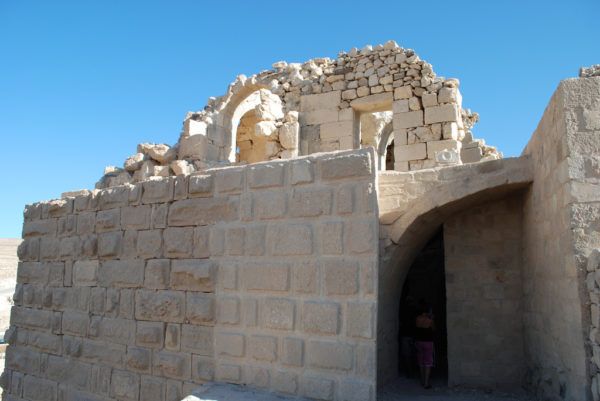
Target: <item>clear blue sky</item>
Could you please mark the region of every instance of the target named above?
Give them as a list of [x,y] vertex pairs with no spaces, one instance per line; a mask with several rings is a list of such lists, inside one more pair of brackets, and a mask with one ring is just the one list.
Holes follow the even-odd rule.
[[394,39],[404,48],[413,48],[424,59],[432,63],[437,75],[460,78],[464,106],[480,113],[481,119],[474,132],[510,156],[520,153],[537,124],[550,97],[560,80],[577,75],[579,66],[600,63],[600,43],[598,36],[600,0],[403,2],[353,1],[230,1],[42,1],[0,0],[0,135],[2,146],[0,213],[0,237],[20,237],[24,204],[57,197],[62,191],[93,187],[106,164],[120,165],[127,156],[135,152],[136,144],[144,141],[176,143],[186,111],[202,109],[208,97],[222,95],[230,82],[240,73],[251,75],[279,60],[298,62],[321,56],[335,57],[338,51]]

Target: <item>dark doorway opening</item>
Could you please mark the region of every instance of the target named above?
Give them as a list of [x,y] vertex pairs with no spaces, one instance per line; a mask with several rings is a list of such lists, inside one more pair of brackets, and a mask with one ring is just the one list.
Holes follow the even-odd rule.
[[394,170],[395,159],[394,156],[394,142],[392,139],[392,142],[387,146],[386,150],[385,159],[385,163],[386,165],[385,170],[390,171]]
[[448,370],[447,347],[446,308],[446,295],[445,276],[443,231],[441,226],[417,256],[409,270],[403,286],[400,302],[400,353],[399,358],[400,364],[399,369],[400,375],[409,377],[417,381],[419,380],[419,368],[417,364],[414,342],[414,331],[416,316],[421,304],[425,303],[431,310],[435,320],[434,341],[435,352],[434,361],[435,365],[432,370],[431,377],[433,384],[447,386]]

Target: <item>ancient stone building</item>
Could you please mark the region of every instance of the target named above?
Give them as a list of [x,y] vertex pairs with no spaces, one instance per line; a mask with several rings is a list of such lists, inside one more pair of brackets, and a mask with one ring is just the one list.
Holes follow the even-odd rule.
[[542,400],[599,400],[600,326],[600,82],[597,69],[584,70],[580,78],[561,81],[522,156],[506,159],[494,148],[472,137],[471,129],[479,116],[463,108],[458,80],[438,77],[414,52],[390,43],[340,53],[337,59],[317,58],[302,64],[280,62],[252,77],[239,76],[222,97],[210,98],[204,110],[187,114],[180,137],[175,146],[142,144],[121,168],[109,167],[93,191],[66,192],[61,199],[26,206],[17,285],[7,340],[6,370],[2,378],[5,400],[180,400],[204,382],[245,384],[268,391],[318,400],[369,401],[400,373],[400,324],[407,315],[410,299],[423,298],[431,304],[438,319],[439,373],[447,384],[505,390],[525,386]]

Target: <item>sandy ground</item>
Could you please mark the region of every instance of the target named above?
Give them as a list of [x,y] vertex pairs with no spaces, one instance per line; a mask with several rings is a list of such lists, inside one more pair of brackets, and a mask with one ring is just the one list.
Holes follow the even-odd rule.
[[[15,287],[18,261],[17,252],[17,248],[22,239],[12,239],[0,238],[0,335],[3,339],[6,330],[9,327],[11,302]],[[0,352],[0,375],[3,371],[5,361],[3,348]],[[0,396],[2,393],[2,389],[0,389]]]

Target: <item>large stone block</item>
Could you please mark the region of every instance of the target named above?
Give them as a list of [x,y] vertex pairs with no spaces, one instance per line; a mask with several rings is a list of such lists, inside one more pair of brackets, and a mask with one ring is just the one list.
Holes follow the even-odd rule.
[[166,257],[176,258],[179,257],[192,257],[193,239],[193,227],[171,227],[164,230],[163,234],[164,246],[164,253]]
[[273,362],[277,360],[277,351],[278,345],[277,338],[273,336],[257,335],[252,335],[248,337],[248,342],[249,356],[254,359],[260,361]]
[[313,166],[314,162],[309,159],[299,159],[291,162],[290,169],[291,169],[290,176],[290,181],[292,185],[304,184],[313,182],[314,178],[314,170]]
[[24,284],[37,284],[44,285],[48,283],[49,277],[49,264],[37,262],[22,262],[18,264],[17,273],[17,283]]
[[170,177],[151,177],[151,179],[143,182],[142,203],[146,204],[153,203],[160,203],[172,201],[174,194],[174,180]]
[[310,367],[322,369],[328,369],[351,370],[353,365],[353,349],[351,345],[345,344],[335,341],[308,340],[307,345],[307,363]]
[[301,113],[299,116],[299,121],[302,126],[311,125],[319,125],[325,123],[333,122],[337,122],[339,113],[337,109],[332,108],[328,109],[315,110]]
[[304,303],[302,313],[302,323],[304,332],[325,335],[333,335],[338,334],[340,322],[340,306],[338,303],[330,302],[325,302],[309,301]]
[[17,346],[12,344],[6,349],[5,360],[5,368],[11,370],[28,374],[32,374],[36,375],[40,373],[41,357],[40,352],[24,347]]
[[55,235],[57,230],[57,219],[46,219],[44,220],[37,220],[33,221],[25,222],[23,228],[23,237],[37,236],[46,235]]
[[146,262],[146,265],[144,277],[144,287],[151,289],[165,289],[169,287],[170,283],[170,259],[151,259]]
[[186,295],[186,317],[191,323],[198,324],[209,324],[215,322],[215,304],[214,295],[201,293],[187,292]]
[[325,294],[329,296],[344,295],[355,295],[358,291],[358,264],[355,260],[345,259],[322,259],[322,265],[324,280]]
[[360,380],[353,378],[347,378],[342,381],[340,388],[342,400],[347,401],[374,401],[374,393],[373,384],[367,381]]
[[153,374],[169,378],[181,380],[189,380],[191,377],[191,354],[185,353],[180,353],[165,351],[153,352]]
[[303,366],[304,360],[304,340],[297,338],[291,337],[287,337],[283,339],[282,348],[282,352],[281,362],[287,365],[299,367]]
[[234,167],[230,168],[219,169],[215,171],[215,185],[217,193],[239,193],[243,190],[245,183],[245,169],[241,168]]
[[431,107],[425,108],[425,124],[429,124],[445,122],[462,122],[460,114],[460,107],[456,104],[442,104],[442,105]]
[[25,308],[14,306],[11,309],[10,319],[11,325],[35,329],[49,330],[52,326],[52,312],[47,310],[42,310]]
[[55,355],[49,355],[47,360],[46,377],[51,380],[64,385],[72,386],[79,389],[87,389],[91,381],[91,365]]
[[116,230],[120,229],[120,208],[115,208],[117,209],[104,210],[97,212],[95,223],[96,232],[103,232]]
[[217,300],[218,308],[218,322],[221,324],[228,324],[235,325],[240,323],[240,302],[239,298],[235,297],[222,297]]
[[320,136],[321,140],[326,141],[336,140],[347,136],[352,137],[353,135],[353,121],[341,121],[339,122],[333,122],[325,123],[321,124],[320,129]]
[[110,394],[111,396],[120,400],[133,401],[137,401],[139,397],[140,378],[138,374],[130,372],[117,370],[113,370],[111,377],[111,387]]
[[269,329],[286,330],[293,330],[295,317],[295,303],[291,300],[283,298],[267,298],[262,301],[260,309],[261,322],[264,327]]
[[68,311],[63,312],[62,321],[62,333],[67,334],[75,335],[85,337],[88,333],[88,327],[90,324],[90,318],[88,314],[83,312],[67,310]]
[[450,139],[446,139],[448,140],[444,140],[427,142],[427,156],[429,159],[436,160],[436,153],[446,150],[454,150],[460,154],[462,146],[462,142],[456,140]]
[[192,380],[194,381],[201,382],[214,380],[215,376],[215,362],[214,358],[192,355]]
[[184,324],[182,325],[181,338],[181,350],[204,356],[213,356],[213,327]]
[[216,272],[216,267],[215,262],[208,260],[185,259],[187,260],[173,260],[171,268],[171,288],[175,289],[206,292],[213,292],[214,288]]
[[270,163],[268,164],[261,164],[254,166],[250,166],[247,174],[248,178],[248,184],[250,188],[262,188],[283,186],[284,182],[284,178],[286,170],[284,164],[278,163]]
[[141,230],[150,228],[151,208],[150,206],[145,205],[141,206],[126,207],[121,209],[121,225],[123,229],[130,229]]
[[160,378],[149,376],[143,375],[141,376],[140,393],[140,400],[149,401],[165,401],[166,384],[166,380],[164,378]]
[[28,400],[37,401],[57,401],[57,389],[58,387],[56,382],[36,377],[29,375],[24,376],[23,391],[23,397]]
[[169,209],[168,222],[169,226],[187,226],[208,225],[217,222],[225,222],[237,219],[238,215],[238,201],[234,199],[222,198],[195,198],[193,199],[187,199],[173,202]]
[[295,188],[289,201],[290,217],[315,217],[323,215],[328,215],[331,213],[332,203],[332,190],[329,188],[311,188],[307,189],[301,188]]
[[99,266],[99,262],[96,260],[81,260],[75,262],[73,266],[73,274],[72,279],[74,285],[83,286],[97,286],[97,273]]
[[417,143],[413,144],[394,146],[394,157],[396,162],[427,159],[427,147],[425,143]]
[[135,344],[141,346],[159,349],[163,347],[164,329],[164,323],[160,322],[147,322],[141,321],[137,323]]
[[135,260],[112,260],[102,261],[97,272],[98,280],[98,284],[103,287],[118,287],[125,288],[142,287],[144,280],[144,260],[133,259]]
[[284,370],[280,370],[273,373],[272,382],[272,386],[275,391],[283,393],[292,394],[296,394],[298,390],[298,377],[296,373],[290,372]]
[[143,258],[154,258],[162,256],[162,230],[144,230],[138,232],[137,245],[137,251],[139,256]]
[[303,261],[299,261],[293,264],[291,268],[292,270],[293,289],[296,293],[303,294],[317,294],[319,284],[318,277],[318,268],[316,260],[305,260]]
[[318,94],[309,95],[305,95],[300,97],[300,112],[309,112],[326,109],[333,109],[337,110],[339,105],[341,101],[341,91],[330,91],[330,92]]
[[375,307],[375,304],[371,302],[349,302],[347,306],[346,319],[346,328],[347,336],[351,337],[355,337],[368,339],[372,339],[374,335]]
[[333,380],[319,376],[309,375],[311,374],[306,374],[301,377],[301,391],[302,395],[312,399],[330,401],[334,399],[335,383]]
[[342,238],[343,230],[343,223],[340,221],[335,221],[331,222],[325,222],[321,224],[319,234],[320,234],[321,254],[324,255],[340,255],[343,251],[343,236]]
[[279,256],[306,255],[312,254],[313,249],[312,242],[313,238],[311,226],[306,224],[290,224],[286,225],[272,226],[268,227],[268,235],[267,235],[273,254]]
[[378,240],[377,222],[372,218],[361,218],[346,221],[344,228],[344,246],[345,252],[359,254],[368,253],[377,254]]
[[213,187],[214,183],[213,175],[208,174],[194,174],[189,177],[188,190],[190,197],[208,197],[212,196]]
[[366,177],[372,175],[372,170],[370,153],[363,151],[346,154],[338,155],[321,159],[320,164],[321,178],[324,180],[334,180],[348,178]]
[[393,116],[393,129],[396,130],[407,128],[412,128],[422,126],[424,125],[424,115],[423,110],[417,110],[415,111],[411,111],[400,113],[395,113]]
[[129,201],[130,193],[131,189],[127,186],[117,186],[115,187],[107,188],[99,191],[97,195],[98,201],[98,207],[103,210],[119,207],[127,206]]
[[252,204],[253,214],[257,219],[264,220],[281,218],[285,215],[287,208],[287,193],[281,190],[277,191],[262,191],[252,195]]
[[174,322],[183,322],[185,318],[185,293],[180,291],[161,291],[137,290],[135,296],[135,319],[142,320]]
[[273,291],[287,291],[289,288],[289,267],[286,263],[264,262],[249,262],[240,270],[242,279],[242,285],[246,290]]
[[90,331],[94,331],[94,336],[100,339],[114,343],[127,345],[135,343],[136,325],[134,320],[117,318],[102,317],[94,316],[90,325]]
[[[106,258],[111,258],[118,257],[121,252],[123,240],[123,235],[121,231],[116,231],[112,232],[108,232],[102,233],[98,235],[98,256]],[[42,254],[43,252],[43,245],[44,245],[42,240]]]
[[243,357],[245,354],[245,338],[243,334],[235,333],[221,333],[216,334],[216,348],[217,354],[221,356],[236,357]]

